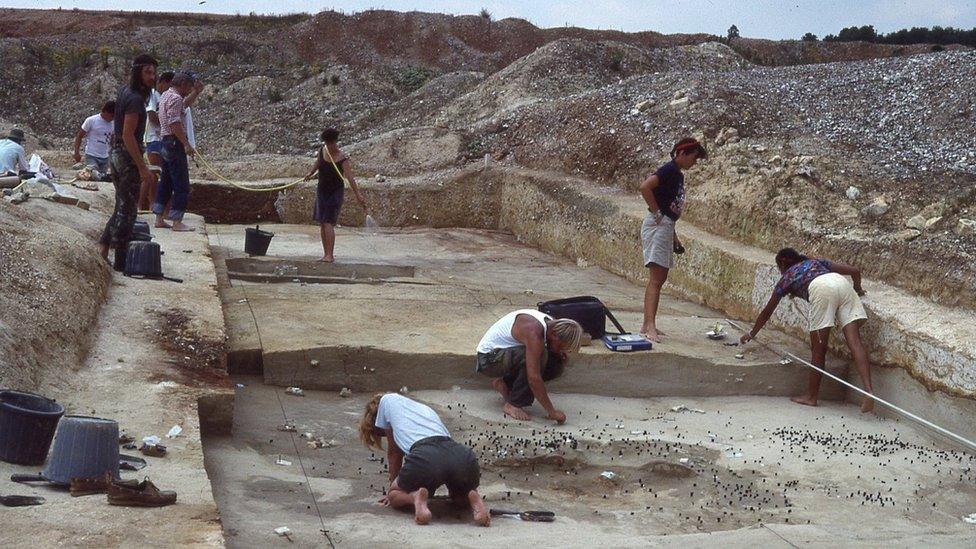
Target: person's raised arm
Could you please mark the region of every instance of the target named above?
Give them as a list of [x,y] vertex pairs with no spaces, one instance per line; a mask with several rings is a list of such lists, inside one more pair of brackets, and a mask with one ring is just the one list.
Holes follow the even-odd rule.
[[753,339],[765,325],[776,309],[781,298],[778,294],[774,292],[764,308],[760,313],[751,331],[740,338],[740,342],[744,344]]
[[125,113],[123,121],[123,144],[125,149],[135,164],[139,172],[141,181],[146,184],[150,184],[155,180],[155,176],[148,168],[144,160],[142,152],[136,139],[136,132],[139,122],[139,113]]
[[184,99],[184,106],[189,108],[193,104],[200,94],[204,86],[201,80],[195,80],[191,91]]
[[653,193],[653,190],[659,186],[660,180],[656,174],[652,174],[640,184],[639,188],[640,192],[646,203],[650,211],[658,214],[660,221],[661,212]]
[[349,183],[350,187],[353,191],[357,199],[364,211],[368,211],[368,206],[363,196],[358,187],[353,171],[351,162],[347,157],[343,171],[343,175]]
[[74,143],[74,158],[75,162],[81,162],[80,148],[82,140],[87,136],[87,132],[83,129],[79,129],[76,135]]
[[853,283],[853,287],[856,293],[861,296],[865,295],[865,292],[862,287],[861,271],[857,268],[849,265],[837,262],[831,262],[830,267],[831,271],[842,275],[851,276]]
[[549,417],[561,423],[565,421],[565,414],[554,407],[548,395],[542,376],[541,357],[546,352],[545,339],[545,330],[538,321],[530,317],[520,315],[516,320],[511,333],[515,339],[525,345],[525,352],[527,380],[534,397],[547,412]]
[[402,466],[404,454],[395,442],[393,435],[392,427],[385,429],[385,435],[387,439],[387,457],[389,472],[389,479],[391,483],[395,480]]

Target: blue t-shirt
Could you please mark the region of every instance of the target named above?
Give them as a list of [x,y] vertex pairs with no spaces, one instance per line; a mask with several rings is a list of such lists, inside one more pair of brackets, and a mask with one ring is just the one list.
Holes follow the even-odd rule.
[[676,222],[680,217],[683,209],[685,199],[684,176],[677,164],[672,160],[659,168],[655,173],[659,180],[658,186],[653,189],[653,194],[662,214]]
[[822,275],[832,272],[832,262],[821,259],[809,259],[794,265],[785,271],[774,289],[774,293],[781,298],[789,294],[809,301],[808,289],[810,282]]

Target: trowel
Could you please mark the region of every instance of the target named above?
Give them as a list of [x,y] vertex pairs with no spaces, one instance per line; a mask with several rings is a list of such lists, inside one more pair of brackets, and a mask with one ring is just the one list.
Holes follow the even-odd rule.
[[533,522],[555,522],[555,516],[552,511],[516,511],[496,509],[490,509],[490,516],[499,516],[520,519],[518,520]]
[[0,496],[0,505],[8,507],[15,507],[39,505],[43,504],[45,500],[43,497],[35,496],[9,495],[5,496]]

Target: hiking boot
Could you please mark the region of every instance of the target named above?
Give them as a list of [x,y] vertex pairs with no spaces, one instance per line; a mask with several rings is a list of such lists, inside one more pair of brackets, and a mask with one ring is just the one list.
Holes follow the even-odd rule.
[[150,444],[144,443],[138,450],[143,454],[152,457],[164,457],[167,452],[166,446],[159,444]]
[[74,497],[84,496],[103,493],[106,493],[109,485],[113,482],[131,486],[136,486],[139,482],[134,480],[123,481],[121,480],[117,481],[112,478],[110,472],[103,476],[86,478],[84,477],[74,477],[70,479],[70,494]]
[[137,483],[113,482],[108,486],[107,496],[109,504],[121,506],[158,507],[174,504],[178,494],[174,491],[160,491],[147,477],[141,482]]

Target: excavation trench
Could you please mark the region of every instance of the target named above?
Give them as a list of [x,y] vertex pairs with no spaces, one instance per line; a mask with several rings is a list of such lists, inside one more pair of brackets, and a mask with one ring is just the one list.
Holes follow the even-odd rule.
[[[804,390],[807,371],[768,349],[732,346],[734,333],[724,341],[709,341],[703,334],[725,315],[693,302],[665,295],[660,314],[669,339],[649,353],[610,353],[597,340],[573,359],[564,377],[550,384],[554,400],[571,414],[564,427],[540,419],[522,425],[500,416],[501,399],[474,370],[474,347],[486,328],[504,313],[566,295],[597,295],[632,332],[639,324],[643,288],[615,273],[564,259],[558,231],[541,252],[508,234],[490,230],[410,228],[386,229],[374,234],[339,228],[336,264],[311,261],[320,250],[317,226],[278,224],[267,258],[243,255],[244,226],[208,226],[228,338],[227,364],[236,388],[233,395],[200,402],[205,461],[221,511],[228,545],[244,547],[278,526],[289,525],[302,546],[318,546],[323,528],[348,544],[382,546],[389,542],[378,531],[404,532],[412,524],[398,512],[373,506],[388,484],[385,453],[367,451],[357,439],[355,427],[367,399],[376,392],[401,390],[435,407],[457,439],[474,447],[482,465],[482,493],[493,507],[556,511],[560,526],[527,530],[518,522],[499,520],[488,536],[493,543],[579,543],[579,539],[601,539],[612,545],[653,543],[654,537],[728,533],[748,539],[756,525],[856,524],[857,512],[889,527],[907,513],[933,528],[950,528],[944,516],[920,508],[973,498],[971,456],[961,456],[946,494],[938,497],[929,487],[942,473],[912,462],[919,449],[899,447],[882,459],[894,459],[920,483],[901,486],[872,449],[849,452],[835,441],[788,442],[778,432],[840,426],[853,439],[911,440],[933,455],[941,451],[910,427],[859,416],[840,384],[824,383],[821,409],[794,406],[785,397]],[[468,517],[443,500],[431,506],[441,530],[409,531],[410,540],[423,547],[442,543],[443,528],[461,527]],[[771,329],[766,338],[778,348],[805,355],[803,342]],[[897,491],[854,506],[854,495],[879,492],[862,467]],[[726,268],[716,284],[728,277],[726,301],[745,290],[731,283],[736,268]],[[847,362],[832,357],[827,368],[846,377]],[[305,396],[288,395],[287,387],[301,387]],[[543,235],[529,231],[525,240],[535,243]]]

